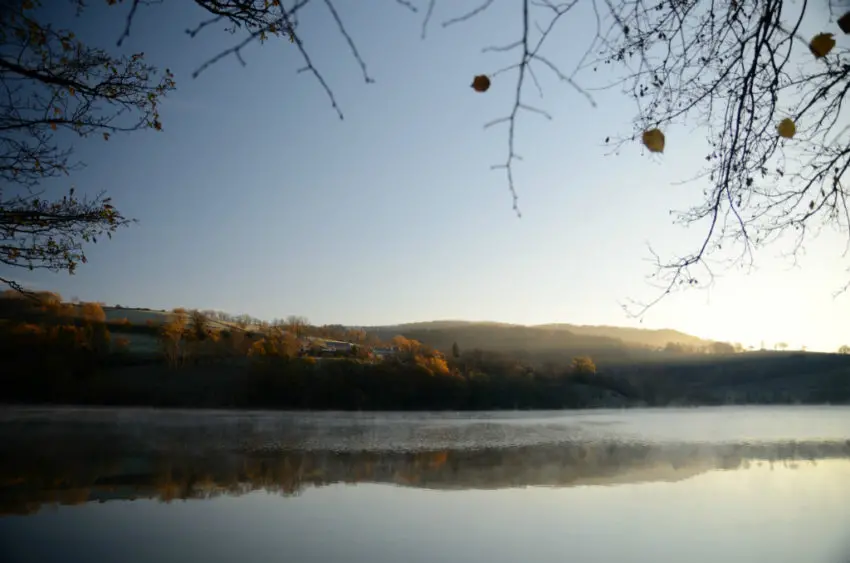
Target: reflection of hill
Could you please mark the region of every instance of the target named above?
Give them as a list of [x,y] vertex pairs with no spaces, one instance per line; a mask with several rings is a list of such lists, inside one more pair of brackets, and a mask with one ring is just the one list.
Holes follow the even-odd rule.
[[850,441],[747,444],[648,444],[617,442],[578,442],[532,446],[414,452],[298,450],[227,449],[194,445],[190,448],[183,441],[161,442],[154,447],[135,442],[88,441],[75,444],[64,441],[28,448],[0,446],[0,455],[5,460],[0,473],[0,514],[23,514],[35,512],[46,503],[73,504],[121,499],[154,498],[165,501],[176,499],[200,499],[223,495],[239,495],[258,489],[292,496],[306,488],[338,483],[380,483],[436,489],[474,489],[537,486],[615,485],[626,483],[682,480],[709,470],[742,468],[755,461],[775,463],[850,457]]

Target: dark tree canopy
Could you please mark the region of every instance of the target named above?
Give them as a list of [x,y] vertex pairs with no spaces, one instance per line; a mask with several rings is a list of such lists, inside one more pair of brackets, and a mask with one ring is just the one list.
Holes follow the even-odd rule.
[[[483,51],[516,54],[514,65],[469,77],[477,96],[509,83],[516,96],[506,115],[487,125],[506,125],[507,157],[493,168],[504,169],[515,212],[520,213],[512,169],[517,159],[515,134],[521,114],[549,114],[527,102],[530,93],[540,89],[537,73],[550,72],[590,105],[596,103],[582,83],[601,66],[613,72],[612,88],[620,88],[635,105],[634,121],[619,135],[598,131],[599,138],[615,148],[642,141],[651,152],[664,152],[664,129],[697,122],[707,139],[704,169],[693,171],[699,187],[691,207],[674,213],[679,223],[704,227],[706,236],[694,251],[670,260],[656,256],[661,298],[678,288],[693,286],[713,277],[706,260],[712,256],[751,264],[754,249],[783,241],[788,233],[795,235],[794,250],[799,249],[809,235],[824,227],[836,228],[850,237],[850,224],[844,175],[850,165],[850,136],[843,102],[850,87],[850,62],[843,35],[850,31],[845,0],[788,2],[781,0],[591,0],[595,37],[568,72],[561,68],[563,54],[547,52],[547,39],[561,31],[564,23],[577,14],[578,1],[502,0],[515,4],[518,25],[515,40],[505,45],[483,46]],[[121,59],[80,45],[70,33],[42,26],[30,15],[34,2],[23,0],[1,14],[4,45],[0,50],[0,79],[16,86],[2,110],[0,173],[19,187],[33,188],[43,176],[67,173],[69,148],[58,148],[52,135],[60,127],[82,136],[160,126],[156,101],[175,85],[167,71],[162,79],[137,55]],[[344,113],[333,93],[333,83],[314,64],[299,26],[299,15],[311,3],[324,10],[329,29],[342,34],[365,82],[374,82],[333,0],[194,0],[200,17],[188,36],[226,31],[232,34],[232,45],[219,53],[201,55],[193,77],[227,56],[242,60],[243,49],[251,43],[278,40],[300,52],[304,72],[315,77],[340,119]],[[422,37],[434,25],[436,0],[390,0],[371,9],[403,9],[422,19]],[[150,0],[106,0],[126,12],[126,27],[115,32],[118,45],[131,33],[138,9],[157,9]],[[490,8],[497,0],[484,0],[475,8],[440,21],[443,28],[460,25]],[[80,233],[71,232],[68,244],[79,250]],[[628,311],[639,316],[657,300]],[[805,27],[818,27],[818,35],[802,36]],[[455,8],[447,1],[440,7],[449,12]],[[118,214],[112,219],[121,225],[126,220]],[[40,94],[25,104],[30,91]],[[698,266],[706,269],[698,281]]]

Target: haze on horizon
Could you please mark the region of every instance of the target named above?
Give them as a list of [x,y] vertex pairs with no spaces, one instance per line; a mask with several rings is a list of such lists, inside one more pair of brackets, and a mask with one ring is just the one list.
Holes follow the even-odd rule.
[[[811,241],[796,267],[776,245],[757,255],[754,272],[720,270],[713,288],[673,294],[653,308],[641,323],[626,316],[619,304],[627,299],[652,300],[658,292],[644,281],[651,272],[647,241],[663,256],[690,251],[705,233],[672,225],[667,211],[695,203],[704,186],[698,181],[676,184],[695,175],[707,149],[703,136],[686,127],[668,131],[664,156],[651,156],[636,142],[618,155],[606,155],[604,137],[628,131],[634,103],[615,90],[592,92],[597,108],[552,76],[539,76],[544,95],[536,104],[554,116],[552,122],[529,113],[518,119],[517,152],[525,158],[514,168],[522,219],[515,217],[503,172],[489,168],[505,161],[508,131],[481,126],[510,112],[515,82],[507,76],[482,96],[468,87],[472,76],[511,64],[511,57],[481,52],[482,47],[509,42],[520,22],[515,5],[500,2],[476,19],[448,28],[433,24],[425,41],[420,39],[422,19],[387,0],[380,10],[357,10],[352,3],[336,6],[376,82],[366,85],[344,39],[318,4],[305,10],[301,25],[327,40],[308,46],[346,116],[340,121],[314,78],[295,72],[301,65],[295,50],[276,43],[248,48],[245,68],[229,57],[192,80],[191,73],[208,57],[230,46],[233,37],[221,32],[190,39],[183,31],[200,17],[192,3],[168,3],[140,11],[123,52],[144,50],[151,63],[173,70],[179,89],[163,103],[164,132],[117,135],[107,143],[94,139],[75,143],[77,153],[88,167],[44,186],[93,193],[106,189],[124,214],[141,222],[87,251],[89,262],[75,275],[14,271],[23,284],[87,300],[141,307],[216,309],[270,319],[298,313],[316,324],[381,325],[444,319],[486,320],[529,325],[553,323],[669,328],[706,338],[757,346],[786,342],[793,348],[833,351],[850,340],[850,293],[832,297],[849,280],[843,234],[827,231]],[[75,27],[89,41],[113,48],[126,13],[94,3]],[[580,8],[548,47],[570,68],[587,48],[589,10]],[[477,5],[477,1],[437,2],[433,21],[440,22]],[[587,85],[603,84],[605,76],[587,76]]]

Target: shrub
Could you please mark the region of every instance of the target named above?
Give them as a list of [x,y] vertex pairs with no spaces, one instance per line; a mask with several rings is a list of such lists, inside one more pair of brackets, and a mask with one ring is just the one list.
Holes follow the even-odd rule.
[[80,309],[80,316],[84,319],[92,321],[102,322],[106,322],[106,315],[101,304],[92,302],[86,302],[81,304]]

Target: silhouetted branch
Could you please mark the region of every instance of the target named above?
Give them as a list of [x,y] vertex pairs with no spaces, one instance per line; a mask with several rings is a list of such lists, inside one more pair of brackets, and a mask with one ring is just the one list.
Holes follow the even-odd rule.
[[[597,105],[590,94],[579,86],[572,77],[565,74],[547,58],[540,54],[540,50],[560,19],[577,4],[576,0],[561,5],[543,4],[546,8],[553,10],[553,14],[547,26],[540,28],[540,37],[533,44],[529,33],[531,0],[522,0],[522,34],[520,39],[506,45],[485,47],[482,52],[509,52],[517,49],[521,50],[519,62],[491,73],[491,79],[511,70],[517,70],[517,80],[512,108],[508,116],[496,119],[486,124],[485,128],[502,123],[508,123],[508,153],[505,163],[492,166],[491,169],[501,169],[505,171],[512,202],[512,208],[517,217],[521,217],[514,180],[513,167],[514,160],[521,160],[515,149],[515,138],[517,117],[520,109],[541,115],[551,120],[552,116],[543,110],[531,106],[523,102],[522,95],[526,75],[530,75],[542,98],[542,89],[534,73],[532,63],[538,62],[555,74],[561,81],[565,82],[586,98],[593,108]],[[482,6],[455,20],[463,21],[481,12],[489,6],[490,2],[486,2]]]
[[466,21],[472,18],[481,13],[491,6],[494,0],[485,0],[481,5],[474,9],[460,16],[447,20],[442,23],[443,27],[447,27],[454,24]]
[[346,40],[353,55],[361,68],[364,79],[366,83],[374,83],[373,79],[369,77],[365,63],[361,57],[350,35],[344,26],[331,0],[324,0],[336,23],[340,32]]
[[428,0],[428,4],[424,20],[422,25],[421,38],[425,39],[427,32],[427,28],[429,23],[432,16],[436,1],[437,0]]
[[124,40],[129,37],[131,28],[138,8],[140,4],[150,5],[153,4],[158,4],[162,2],[162,0],[133,0],[127,16],[124,29],[117,42],[117,46],[121,46]]
[[[850,236],[850,216],[845,212],[847,194],[839,181],[850,164],[850,131],[839,124],[843,102],[850,87],[850,67],[845,60],[849,50],[837,46],[826,56],[816,60],[799,31],[810,2],[792,5],[780,0],[658,3],[641,0],[604,0],[613,23],[598,43],[602,57],[584,64],[584,69],[606,65],[626,69],[623,77],[613,82],[635,101],[637,113],[632,134],[614,141],[615,149],[640,139],[642,132],[654,127],[665,128],[693,118],[709,133],[705,169],[693,179],[707,184],[702,202],[674,214],[678,224],[707,223],[706,235],[696,253],[659,263],[657,275],[670,282],[661,296],[676,287],[697,284],[687,269],[712,254],[741,249],[726,260],[731,265],[752,266],[755,249],[787,240],[785,233],[795,233],[791,257],[801,251],[811,223],[836,226]],[[792,139],[784,139],[776,132],[780,120],[790,118],[797,126]],[[824,31],[838,29],[824,24]]]

